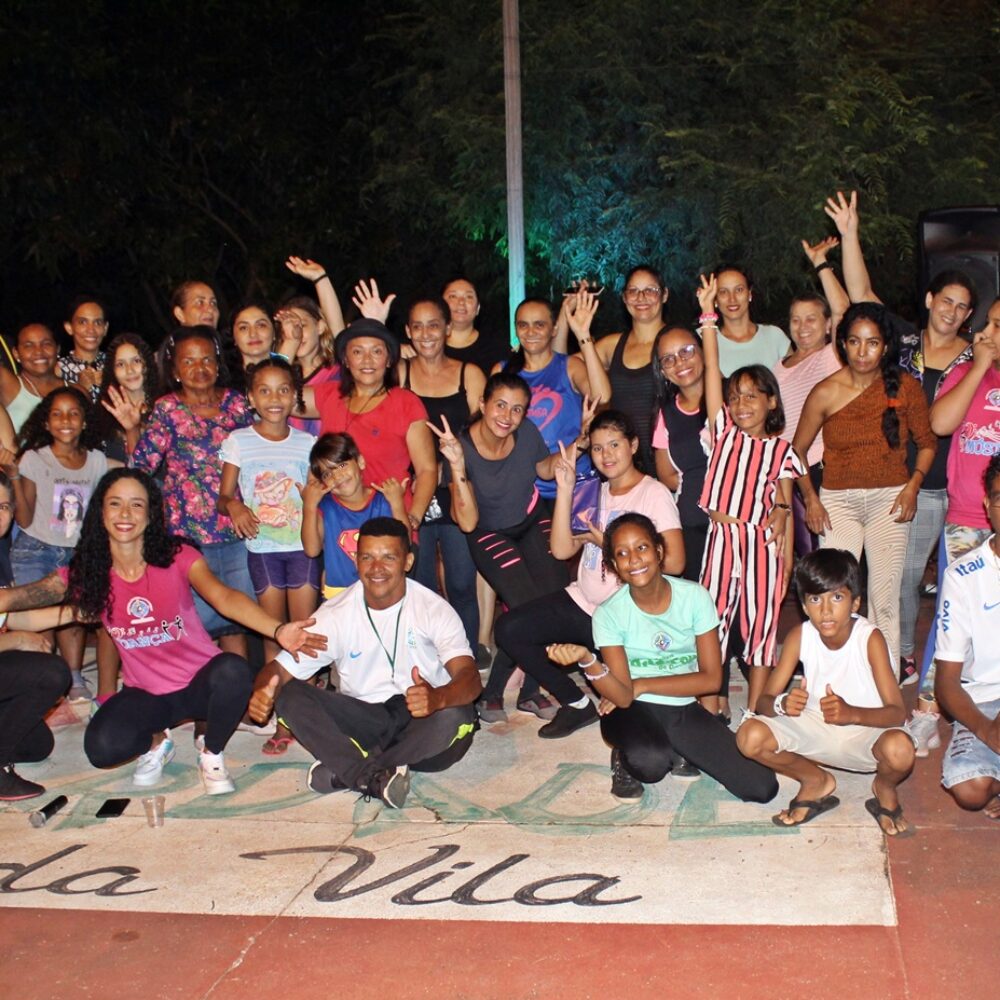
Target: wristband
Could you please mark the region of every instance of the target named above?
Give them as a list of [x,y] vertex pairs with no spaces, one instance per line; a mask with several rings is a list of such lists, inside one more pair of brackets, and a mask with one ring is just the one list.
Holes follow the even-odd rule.
[[787,716],[784,706],[784,703],[788,693],[786,691],[775,698],[773,704],[774,711],[776,716]]
[[781,503],[775,503],[774,506],[776,508],[787,512],[791,510],[791,506],[789,504]]
[[719,317],[718,318],[718,313],[714,312],[709,313],[704,313],[699,316],[699,323],[705,323],[709,321],[717,321]]
[[605,664],[603,664],[603,670],[596,674],[590,675],[584,669],[583,676],[590,681],[595,681],[601,679],[610,673],[610,668]]
[[831,262],[827,260],[822,262],[814,268],[816,274],[818,274],[824,270],[827,269],[833,270],[834,266]]
[[327,272],[323,271],[317,278],[311,279],[313,284],[316,284],[325,278],[329,278]]
[[273,641],[278,642],[277,636],[279,629],[288,623],[281,622],[276,627],[273,634]]
[[21,474],[16,474],[18,475],[14,475],[8,476],[8,477],[11,482],[19,481],[21,478]]
[[577,667],[582,670],[586,670],[594,666],[598,661],[596,653],[592,653],[592,657],[588,663],[578,662]]
[[582,339],[578,339],[578,345],[582,347],[583,345],[592,343],[593,341],[591,337],[587,337]]

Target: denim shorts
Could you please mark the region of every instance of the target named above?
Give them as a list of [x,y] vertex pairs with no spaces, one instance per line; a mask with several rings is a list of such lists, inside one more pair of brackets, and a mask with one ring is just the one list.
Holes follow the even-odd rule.
[[307,585],[318,591],[320,585],[321,567],[320,560],[306,555],[302,550],[293,551],[262,553],[248,552],[247,563],[255,594],[259,596],[270,587],[283,591],[295,590]]
[[15,585],[20,586],[42,579],[61,567],[68,565],[75,551],[74,547],[59,546],[46,543],[32,536],[25,531],[21,531],[12,545],[10,559]]
[[[201,553],[212,573],[224,584],[243,593],[252,600],[256,600],[247,564],[247,550],[244,542],[240,540],[232,542],[201,545]],[[195,608],[207,632],[213,638],[246,632],[242,625],[223,616],[194,592]]]
[[[942,777],[942,785],[947,789],[966,781],[982,778],[991,778],[996,781],[1000,781],[1000,756],[978,738],[962,724],[956,720],[953,724],[952,738],[943,758]],[[1000,698],[991,701],[977,704],[976,708],[989,719],[995,719],[1000,712]]]

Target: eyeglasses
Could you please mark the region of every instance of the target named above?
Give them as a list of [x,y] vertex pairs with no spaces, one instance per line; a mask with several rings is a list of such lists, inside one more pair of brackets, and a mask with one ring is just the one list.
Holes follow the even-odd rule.
[[677,364],[689,361],[696,355],[697,347],[692,343],[681,348],[675,353],[665,354],[657,358],[661,370],[671,368]]
[[629,302],[633,302],[641,300],[647,301],[655,299],[660,296],[662,289],[658,286],[653,285],[641,288],[633,286],[626,287],[623,294],[625,301]]

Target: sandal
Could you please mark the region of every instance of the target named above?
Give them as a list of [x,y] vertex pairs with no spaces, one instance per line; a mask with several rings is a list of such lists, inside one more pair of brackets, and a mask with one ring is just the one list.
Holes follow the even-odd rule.
[[839,806],[840,802],[838,797],[832,794],[818,800],[806,800],[792,799],[786,811],[803,808],[807,810],[806,815],[800,820],[796,822],[785,822],[779,814],[772,817],[773,824],[779,827],[793,828],[806,824],[818,816]]
[[911,824],[906,830],[890,834],[883,827],[880,821],[883,817],[890,819],[894,824],[903,818],[903,810],[900,804],[894,809],[890,810],[881,805],[877,798],[873,797],[865,801],[864,805],[866,810],[875,820],[881,833],[887,837],[894,838],[904,838],[912,836],[917,832],[917,828]]
[[292,735],[274,736],[266,740],[262,746],[262,754],[272,756],[277,756],[285,754],[290,746],[295,743],[295,739]]

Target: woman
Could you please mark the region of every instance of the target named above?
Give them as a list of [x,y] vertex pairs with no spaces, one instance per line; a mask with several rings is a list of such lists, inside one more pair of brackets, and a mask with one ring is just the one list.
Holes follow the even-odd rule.
[[[494,367],[492,375],[501,369],[521,376],[529,386],[532,396],[527,416],[539,429],[550,452],[556,452],[560,442],[567,444],[587,434],[583,428],[585,401],[592,407],[605,403],[611,395],[611,387],[590,335],[590,327],[599,303],[595,295],[583,289],[567,318],[581,348],[580,355],[568,356],[554,351],[555,319],[551,305],[541,299],[527,299],[519,305],[515,313],[515,329],[520,346],[509,361]],[[550,502],[555,496],[555,483],[540,480],[535,484],[540,496]],[[578,471],[585,474],[593,472],[588,456],[584,454],[578,463]]]
[[708,515],[698,504],[707,468],[710,447],[706,413],[704,357],[700,337],[685,328],[674,327],[661,331],[654,343],[654,365],[653,370],[657,416],[652,440],[657,478],[675,494],[683,534],[685,557],[683,578],[699,583],[708,527]]
[[505,340],[497,336],[486,335],[477,329],[476,323],[481,307],[475,287],[471,282],[463,277],[457,277],[444,284],[441,295],[449,309],[449,329],[446,354],[455,360],[474,363],[486,375],[509,354],[509,346]]
[[225,763],[223,749],[247,707],[254,675],[245,658],[216,650],[195,612],[191,588],[214,607],[222,607],[247,627],[272,637],[289,652],[324,647],[325,639],[304,631],[309,621],[283,624],[264,612],[251,598],[224,585],[213,575],[201,553],[167,530],[161,493],[153,478],[136,470],[117,469],[102,478],[89,505],[78,549],[70,565],[29,586],[0,591],[0,612],[67,602],[81,621],[101,621],[118,646],[123,661],[124,688],[99,708],[87,727],[83,749],[95,767],[113,767],[138,756],[133,783],[141,787],[157,784],[175,751],[168,729],[186,719],[206,720],[205,747],[199,755],[199,770],[207,795],[223,794],[236,790]]
[[[551,522],[538,498],[535,479],[552,479],[559,452],[551,455],[534,423],[525,419],[530,401],[530,388],[520,376],[501,371],[488,379],[479,406],[480,416],[458,438],[463,454],[446,468],[446,479],[457,486],[472,485],[473,499],[460,509],[453,501],[452,516],[466,535],[468,547],[478,571],[510,609],[567,585],[566,567],[550,553],[548,535]],[[478,709],[484,722],[504,721],[503,694],[514,665],[502,652],[497,654]],[[556,713],[551,702],[537,693],[537,683],[527,677],[518,699],[518,709],[547,719]],[[442,440],[442,453],[454,435],[446,428],[438,433]],[[566,452],[575,461],[575,441]]]
[[108,330],[105,307],[102,303],[91,296],[79,296],[70,303],[64,329],[73,343],[69,353],[59,358],[59,375],[69,384],[76,384],[92,401],[96,401],[107,354],[99,348]]
[[182,326],[209,326],[213,331],[217,328],[220,317],[219,303],[215,291],[207,284],[197,280],[190,280],[184,282],[173,291],[170,301],[171,311],[176,322]]
[[676,574],[684,567],[684,546],[676,506],[667,488],[634,466],[639,439],[629,418],[619,411],[607,410],[596,417],[590,427],[590,455],[594,466],[603,479],[596,510],[585,533],[573,535],[571,519],[576,470],[569,462],[559,461],[555,469],[557,488],[551,542],[553,557],[569,561],[581,553],[576,580],[563,590],[545,595],[501,616],[496,625],[497,642],[508,655],[551,693],[560,706],[553,720],[538,730],[541,738],[561,738],[598,719],[591,699],[550,662],[545,648],[552,643],[573,642],[594,649],[591,618],[597,606],[613,594],[620,584],[616,576],[607,572],[601,557],[606,528],[626,512],[639,512],[651,517],[663,546],[663,572]]
[[736,369],[759,363],[770,370],[784,356],[788,348],[788,340],[781,328],[766,324],[759,324],[751,320],[749,314],[753,295],[752,284],[744,270],[729,266],[717,270],[717,295],[716,306],[721,318],[719,346],[721,372],[726,379]]
[[[410,307],[406,332],[416,355],[399,363],[399,378],[403,388],[413,391],[424,404],[431,424],[441,426],[443,418],[456,433],[465,428],[483,395],[485,377],[477,365],[446,357],[445,350],[448,328],[446,304],[442,300],[429,298],[415,300]],[[476,648],[479,634],[479,612],[476,593],[476,571],[463,533],[450,516],[450,497],[447,485],[439,485],[419,529],[419,543],[414,572],[417,581],[432,590],[438,590],[438,552],[444,567],[444,581],[447,598],[462,620],[471,648]]]
[[58,348],[52,332],[43,324],[29,324],[19,329],[13,354],[20,368],[20,374],[15,374],[4,365],[0,365],[0,399],[5,411],[4,418],[0,418],[0,442],[11,449],[16,435],[44,396],[68,384],[58,373]]
[[627,513],[618,518],[604,535],[604,559],[625,585],[594,611],[594,638],[600,649],[599,657],[582,645],[570,644],[550,647],[549,655],[555,662],[580,668],[600,694],[601,735],[611,747],[612,796],[623,799],[642,798],[644,784],[657,783],[669,772],[677,755],[683,756],[743,801],[768,802],[778,793],[777,781],[770,770],[741,756],[733,733],[717,722],[695,699],[718,690],[722,675],[716,611],[708,593],[700,585],[662,575],[663,544],[651,521],[643,514]]
[[[229,519],[219,514],[216,509],[221,483],[219,449],[230,431],[253,423],[245,395],[219,385],[227,376],[218,340],[212,328],[201,326],[178,328],[167,343],[164,383],[177,387],[158,400],[132,454],[132,466],[153,475],[163,468],[163,488],[171,531],[200,543],[209,570],[227,585],[253,599],[253,589],[247,566],[246,548]],[[246,657],[246,638],[239,623],[221,614],[198,596],[195,603],[206,629],[224,650]],[[137,426],[135,413],[115,413],[128,431]]]
[[[864,549],[868,564],[868,618],[885,635],[894,663],[898,663],[900,584],[911,522],[917,508],[918,489],[933,461],[937,442],[930,428],[926,400],[917,381],[899,369],[899,338],[881,305],[865,303],[850,306],[837,329],[836,345],[844,367],[820,382],[807,396],[793,444],[803,462],[820,429],[824,434],[823,486],[818,497],[808,474],[796,480],[805,502],[807,526],[822,537],[822,546],[849,550],[858,559]],[[906,450],[910,436],[918,449],[912,474],[907,470]]]
[[597,345],[597,352],[608,375],[611,388],[610,406],[629,416],[637,430],[640,443],[637,464],[641,470],[652,474],[654,466],[651,438],[654,406],[654,385],[651,376],[653,343],[664,324],[663,315],[669,292],[659,272],[644,263],[631,269],[626,276],[622,294],[624,307],[631,321],[629,331],[602,337]]
[[239,388],[243,387],[242,373],[252,364],[256,364],[270,356],[275,342],[275,330],[269,307],[260,300],[251,300],[243,303],[232,312],[227,329],[222,334],[220,338],[229,368]]
[[[98,398],[101,404],[99,416],[102,423],[102,432],[105,442],[105,450],[109,457],[125,461],[138,441],[141,426],[149,416],[160,393],[159,376],[152,351],[141,337],[133,333],[124,333],[115,337],[109,345]],[[120,407],[138,421],[129,434],[115,416]],[[125,418],[131,424],[133,420]]]

